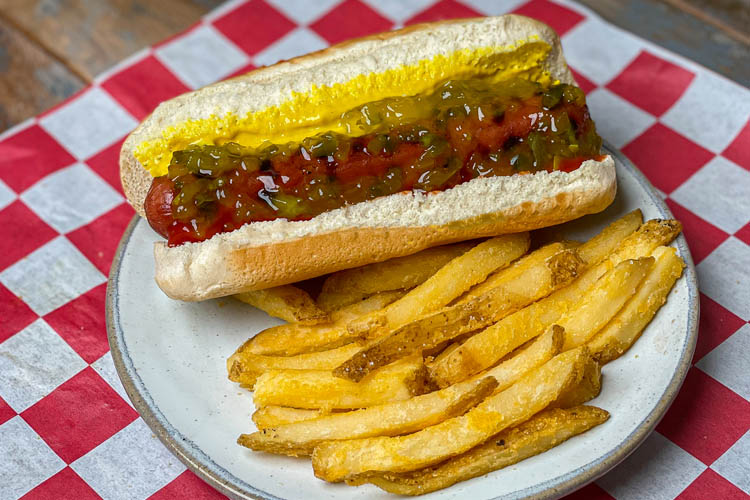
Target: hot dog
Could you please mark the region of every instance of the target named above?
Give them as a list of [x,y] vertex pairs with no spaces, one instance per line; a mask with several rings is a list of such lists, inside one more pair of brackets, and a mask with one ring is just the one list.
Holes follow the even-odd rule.
[[165,240],[155,245],[156,281],[171,298],[200,300],[293,282],[341,269],[404,255],[438,244],[548,226],[604,209],[613,199],[616,188],[613,159],[600,155],[601,142],[587,108],[583,92],[577,88],[562,56],[559,39],[548,26],[519,15],[426,24],[350,42],[266,68],[180,96],[159,106],[126,140],[121,151],[121,177],[128,200]]

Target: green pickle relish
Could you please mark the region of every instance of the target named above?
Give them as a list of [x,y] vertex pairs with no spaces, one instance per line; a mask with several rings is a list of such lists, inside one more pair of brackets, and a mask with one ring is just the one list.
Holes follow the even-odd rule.
[[266,144],[254,149],[230,142],[222,145],[198,145],[173,153],[167,175],[155,178],[145,204],[148,222],[173,245],[204,240],[218,233],[232,231],[247,223],[279,219],[306,220],[330,210],[405,191],[428,192],[445,190],[478,177],[504,176],[556,170],[573,171],[585,160],[599,157],[601,142],[587,108],[583,92],[575,86],[560,83],[547,88],[520,78],[496,84],[480,80],[447,81],[430,94],[390,98],[365,104],[342,114],[340,123],[349,135],[326,133],[305,139],[301,143]]

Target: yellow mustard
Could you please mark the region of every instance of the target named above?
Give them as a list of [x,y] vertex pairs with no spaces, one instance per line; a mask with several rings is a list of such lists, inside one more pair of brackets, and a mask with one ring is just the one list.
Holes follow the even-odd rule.
[[362,74],[346,82],[327,86],[316,86],[309,92],[292,94],[290,99],[281,104],[242,116],[233,113],[180,123],[166,128],[160,138],[139,144],[134,153],[139,162],[154,176],[166,175],[172,152],[183,149],[192,144],[222,144],[229,141],[252,147],[265,143],[281,144],[295,142],[328,131],[346,134],[352,126],[341,117],[346,111],[370,102],[393,96],[396,88],[399,95],[407,96],[430,92],[439,84],[449,79],[458,80],[485,78],[500,82],[514,77],[521,77],[547,85],[554,83],[541,64],[551,48],[546,42],[526,40],[510,47],[490,47],[472,50],[461,50],[448,55],[439,55],[410,66],[402,66],[379,73]]

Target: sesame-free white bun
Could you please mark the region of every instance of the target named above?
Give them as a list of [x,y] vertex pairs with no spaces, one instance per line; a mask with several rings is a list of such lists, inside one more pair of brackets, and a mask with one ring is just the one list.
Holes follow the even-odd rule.
[[[400,193],[326,212],[306,221],[279,220],[251,223],[231,232],[219,234],[203,242],[170,247],[164,242],[155,243],[156,282],[167,295],[179,300],[196,301],[294,282],[339,270],[413,253],[428,247],[468,239],[536,229],[563,222],[605,209],[615,197],[616,185],[614,162],[609,156],[600,162],[589,160],[573,172],[548,172],[502,177],[478,178],[439,193]],[[159,138],[165,127],[229,112],[241,115],[280,104],[295,92],[308,92],[315,86],[343,83],[362,73],[377,73],[455,51],[488,47],[508,47],[528,39],[544,40],[551,48],[542,66],[554,79],[567,83],[575,83],[561,52],[560,41],[551,27],[522,16],[508,15],[500,17],[429,23],[353,41],[275,65],[183,95],[161,104],[124,142],[120,158],[121,180],[128,200],[141,216],[145,216],[143,205],[153,177],[132,154],[138,144]]]

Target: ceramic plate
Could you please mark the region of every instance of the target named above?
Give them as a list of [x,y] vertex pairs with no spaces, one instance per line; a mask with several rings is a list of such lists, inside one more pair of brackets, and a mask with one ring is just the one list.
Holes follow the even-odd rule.
[[[109,342],[118,373],[133,404],[161,441],[201,478],[232,498],[378,499],[391,496],[370,485],[353,488],[340,484],[329,484],[314,478],[309,460],[255,453],[234,444],[239,434],[255,430],[250,418],[254,409],[251,394],[227,380],[225,360],[246,338],[280,321],[232,299],[214,300],[201,303],[182,303],[168,299],[155,285],[152,245],[158,237],[144,220],[133,220],[124,235],[113,264],[108,289],[107,313]],[[619,359],[603,367],[603,392],[590,403],[610,411],[610,421],[545,453],[512,466],[425,496],[434,499],[456,497],[478,499],[557,498],[597,478],[629,455],[655,427],[676,394],[689,367],[696,340],[699,308],[695,271],[683,236],[675,243],[688,266],[664,305],[635,346]],[[567,236],[580,238],[592,235],[608,223],[636,208],[642,208],[645,219],[671,217],[667,206],[642,174],[620,153],[610,149],[616,160],[619,189],[616,200],[606,211],[564,225]]]

